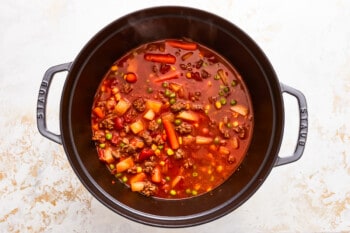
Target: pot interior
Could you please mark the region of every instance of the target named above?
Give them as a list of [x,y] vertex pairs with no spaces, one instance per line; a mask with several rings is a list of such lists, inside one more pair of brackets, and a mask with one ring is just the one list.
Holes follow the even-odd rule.
[[[195,225],[213,220],[235,209],[251,196],[265,179],[273,166],[281,141],[283,126],[283,106],[279,83],[271,66],[264,54],[252,40],[237,27],[223,19],[211,14],[193,9],[178,7],[161,7],[148,9],[133,13],[117,20],[109,25],[92,38],[76,58],[68,75],[64,89],[61,104],[61,131],[64,147],[71,165],[84,185],[95,197],[112,210],[128,218],[151,225],[173,227]],[[249,90],[253,105],[255,126],[251,144],[244,160],[240,167],[225,183],[208,193],[194,198],[175,200],[167,200],[145,197],[137,193],[133,193],[121,183],[112,184],[113,178],[103,163],[99,162],[95,147],[91,140],[90,114],[94,96],[101,80],[113,62],[132,49],[142,44],[157,40],[184,37],[189,38],[210,48],[217,52],[233,64],[242,76]]]

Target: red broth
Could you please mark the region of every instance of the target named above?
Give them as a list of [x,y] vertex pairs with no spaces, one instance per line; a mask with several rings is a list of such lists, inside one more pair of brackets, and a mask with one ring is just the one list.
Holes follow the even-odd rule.
[[170,39],[145,44],[131,51],[113,64],[103,78],[94,99],[91,117],[93,140],[96,144],[98,157],[118,180],[130,187],[132,191],[139,192],[144,195],[165,198],[188,198],[208,192],[221,184],[235,172],[244,158],[251,140],[253,128],[253,111],[249,93],[238,71],[221,56],[203,45],[190,41]]

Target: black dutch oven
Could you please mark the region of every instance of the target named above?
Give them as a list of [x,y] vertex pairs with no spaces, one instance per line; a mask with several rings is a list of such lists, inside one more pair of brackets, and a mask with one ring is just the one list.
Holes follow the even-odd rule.
[[[296,161],[300,158],[304,150],[306,140],[308,119],[305,96],[299,91],[280,83],[270,63],[262,51],[248,35],[231,23],[215,15],[200,10],[182,7],[157,7],[138,11],[125,16],[113,22],[95,35],[81,51],[73,62],[55,66],[48,69],[41,83],[37,105],[37,122],[40,133],[55,142],[63,145],[69,161],[77,176],[93,196],[110,209],[121,215],[134,221],[154,226],[169,227],[180,227],[193,226],[211,221],[231,212],[247,200],[260,186],[274,167]],[[219,187],[203,195],[187,199],[171,200],[150,198],[132,192],[121,183],[111,184],[112,177],[104,165],[98,161],[95,146],[91,143],[92,133],[90,123],[91,109],[95,93],[102,78],[113,62],[132,49],[142,44],[161,39],[182,37],[190,38],[218,52],[236,67],[241,74],[250,92],[253,105],[255,124],[251,143],[246,156],[238,171]],[[279,153],[284,127],[284,114],[283,93],[287,93],[297,98],[299,109],[300,128],[295,150],[291,156],[280,158]],[[68,71],[63,90],[60,105],[60,136],[50,132],[46,126],[46,103],[50,84],[57,72]]]

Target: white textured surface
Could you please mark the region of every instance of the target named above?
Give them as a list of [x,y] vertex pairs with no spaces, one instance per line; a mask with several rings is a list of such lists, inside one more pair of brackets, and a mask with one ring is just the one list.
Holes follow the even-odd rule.
[[[0,119],[0,232],[204,232],[350,232],[350,88],[350,0],[286,1],[271,0],[265,1],[222,0],[214,1],[104,1],[50,0],[44,1],[4,0],[0,9],[0,104],[2,108]],[[301,90],[307,98],[309,114],[309,134],[306,148],[302,159],[292,164],[274,168],[261,188],[242,206],[230,214],[213,222],[192,228],[180,229],[159,229],[132,222],[110,211],[92,197],[80,183],[69,165],[62,147],[42,137],[36,129],[36,99],[43,74],[49,66],[72,61],[87,41],[103,27],[124,14],[153,5],[182,5],[196,7],[215,13],[229,20],[245,31],[259,44],[271,61],[281,82]],[[286,95],[286,127],[281,154],[291,154],[294,147],[298,116],[295,100]],[[48,107],[49,127],[58,133],[58,105],[65,75],[55,79],[50,90],[50,101]]]

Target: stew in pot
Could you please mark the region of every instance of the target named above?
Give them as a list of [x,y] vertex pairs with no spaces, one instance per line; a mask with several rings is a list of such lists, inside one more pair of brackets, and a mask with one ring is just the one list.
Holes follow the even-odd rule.
[[98,157],[116,178],[130,187],[132,191],[139,192],[145,195],[163,198],[186,198],[206,193],[223,183],[238,167],[244,158],[251,140],[253,128],[253,110],[248,91],[238,71],[217,53],[202,45],[189,40],[180,40],[170,39],[145,44],[131,51],[113,64],[103,78],[94,99],[91,117],[93,141],[96,145]]

